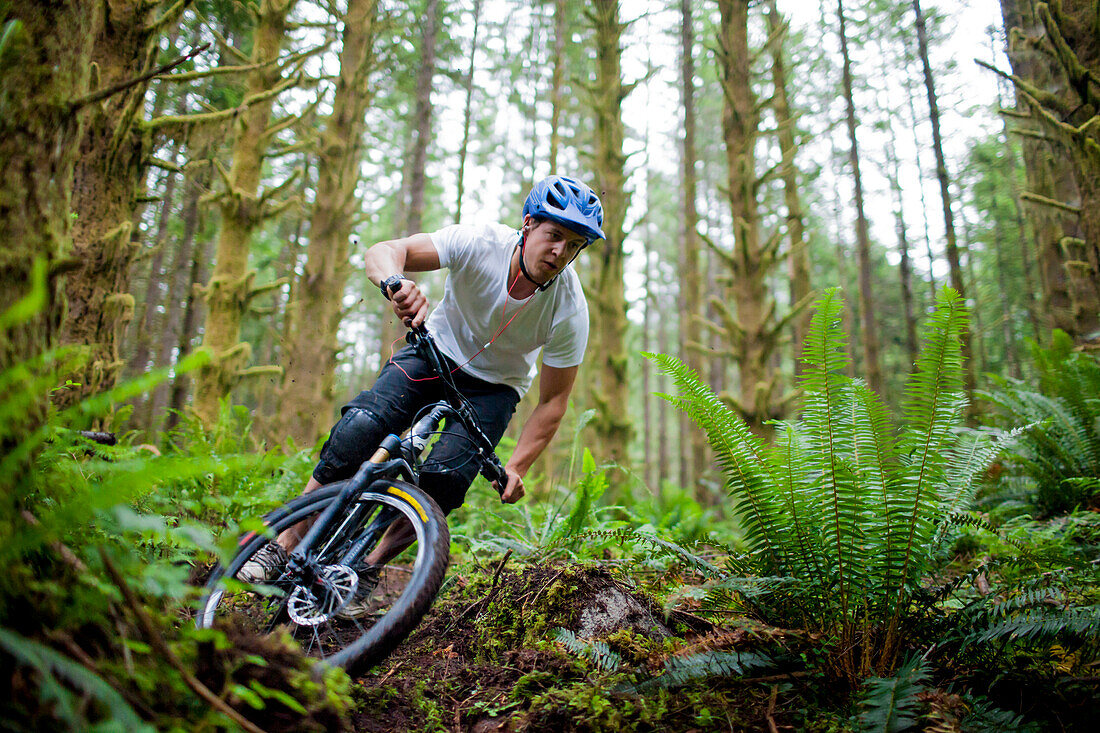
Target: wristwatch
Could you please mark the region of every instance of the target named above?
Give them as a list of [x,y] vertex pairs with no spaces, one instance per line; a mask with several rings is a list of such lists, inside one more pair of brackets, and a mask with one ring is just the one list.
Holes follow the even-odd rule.
[[387,300],[391,299],[391,293],[401,288],[401,281],[408,279],[403,274],[399,273],[387,278],[381,281],[380,288],[382,293]]

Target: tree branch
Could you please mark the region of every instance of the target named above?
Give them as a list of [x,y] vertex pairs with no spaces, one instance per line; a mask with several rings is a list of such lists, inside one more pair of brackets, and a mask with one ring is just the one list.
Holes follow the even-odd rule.
[[90,104],[101,101],[129,88],[161,75],[190,59],[207,49],[211,44],[207,43],[195,49],[188,54],[139,76],[131,79],[119,82],[107,88],[89,94],[79,98],[70,103],[69,108],[70,113]]
[[1027,201],[1033,203],[1054,208],[1076,215],[1080,215],[1081,211],[1080,207],[1067,203],[1054,200],[1032,192],[1023,191],[1019,194],[1019,198],[1023,201]]
[[244,65],[228,66],[218,66],[202,71],[187,72],[178,74],[173,74],[160,80],[172,83],[192,81],[211,77],[224,74],[241,73],[261,68],[273,62],[260,63]]

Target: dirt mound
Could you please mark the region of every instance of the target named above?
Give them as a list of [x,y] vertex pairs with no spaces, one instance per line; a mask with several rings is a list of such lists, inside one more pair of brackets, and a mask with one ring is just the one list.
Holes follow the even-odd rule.
[[[468,568],[456,572],[419,629],[385,663],[357,681],[361,704],[354,725],[358,731],[380,731],[436,729],[489,731],[530,729],[532,710],[544,700],[555,709],[600,704],[596,701],[559,700],[563,686],[577,685],[576,694],[589,696],[591,687],[585,680],[592,666],[566,652],[553,639],[558,627],[572,631],[580,638],[600,637],[613,645],[624,658],[644,664],[650,657],[659,658],[666,638],[691,631],[673,616],[666,619],[660,607],[599,567],[556,564],[533,564],[512,569],[501,562],[481,572]],[[545,723],[546,710],[540,710],[536,716]]]

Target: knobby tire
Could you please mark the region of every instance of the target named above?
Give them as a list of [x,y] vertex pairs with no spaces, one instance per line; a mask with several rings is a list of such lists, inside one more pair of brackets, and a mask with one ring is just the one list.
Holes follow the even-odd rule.
[[[408,583],[390,609],[359,637],[332,655],[322,658],[323,663],[344,668],[351,674],[362,672],[382,661],[410,634],[430,607],[442,584],[449,559],[449,531],[445,518],[435,501],[414,485],[394,480],[378,480],[362,492],[357,500],[375,501],[391,506],[398,504],[412,511],[398,510],[409,519],[415,518],[417,560]],[[216,566],[207,583],[196,622],[201,627],[211,627],[216,616],[225,615],[217,609],[226,596],[217,594],[223,577],[233,577],[251,556],[270,539],[304,518],[319,516],[342,489],[346,482],[335,482],[293,500],[266,515],[264,521],[269,530],[266,535],[245,536],[243,545],[228,566]],[[316,544],[324,546],[325,537]]]

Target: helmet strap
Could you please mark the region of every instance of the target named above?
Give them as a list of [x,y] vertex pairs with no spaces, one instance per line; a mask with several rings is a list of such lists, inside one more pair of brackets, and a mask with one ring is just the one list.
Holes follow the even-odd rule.
[[525,227],[521,233],[521,237],[519,245],[519,264],[520,270],[525,279],[535,285],[537,291],[541,292],[545,290],[553,283],[557,276],[557,274],[545,283],[540,283],[531,277],[525,265],[525,244],[527,236],[527,230]]
[[524,258],[527,231],[525,227],[521,232],[521,238],[518,246],[520,251],[519,264],[520,270],[525,279],[535,285],[538,292],[544,291],[552,285],[556,279],[560,276],[587,246],[587,244],[579,249],[560,271],[546,282],[541,284],[532,278],[526,268]]

